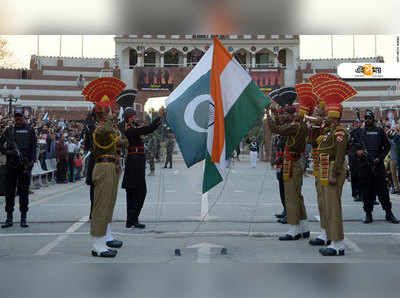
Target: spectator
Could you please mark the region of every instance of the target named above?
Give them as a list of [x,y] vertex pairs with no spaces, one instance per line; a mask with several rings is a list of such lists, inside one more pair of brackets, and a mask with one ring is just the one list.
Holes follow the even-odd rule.
[[398,164],[398,153],[400,145],[400,138],[395,129],[391,129],[389,124],[386,126],[388,138],[391,146],[391,147],[389,155],[389,163],[392,181],[393,185],[392,190],[391,189],[392,194],[398,194],[400,193],[399,182],[398,171],[399,173]]
[[56,182],[59,183],[67,183],[67,170],[68,150],[67,145],[65,144],[63,135],[61,136],[58,141],[55,148],[56,158],[57,163]]
[[68,172],[69,182],[74,182],[74,161],[76,146],[74,143],[74,139],[70,137],[69,136],[67,143],[66,143],[68,150]]
[[74,179],[76,181],[80,181],[81,177],[82,168],[83,164],[82,156],[79,152],[78,154],[77,152],[76,157],[74,160],[74,170],[75,168]]

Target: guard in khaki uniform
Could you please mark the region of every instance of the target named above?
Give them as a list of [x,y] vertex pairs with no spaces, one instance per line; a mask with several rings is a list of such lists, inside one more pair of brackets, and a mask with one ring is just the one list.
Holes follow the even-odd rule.
[[318,145],[317,150],[319,158],[319,178],[321,190],[323,211],[325,219],[325,223],[327,239],[332,241],[329,246],[319,250],[322,255],[329,256],[344,255],[344,238],[342,216],[341,197],[343,185],[346,177],[345,162],[345,158],[349,136],[345,128],[339,125],[343,109],[341,102],[345,101],[354,96],[357,92],[349,85],[342,81],[338,80],[336,81],[326,81],[316,86],[313,90],[327,105],[327,118],[326,120],[329,130],[317,138]]
[[289,229],[288,233],[279,237],[280,241],[297,240],[301,238],[309,238],[310,233],[306,225],[307,216],[304,204],[304,200],[301,192],[304,170],[301,155],[304,151],[306,143],[307,128],[305,123],[301,118],[293,114],[297,111],[293,104],[297,96],[295,88],[287,87],[276,90],[268,95],[272,98],[271,99],[280,105],[281,109],[277,113],[285,114],[290,123],[280,125],[271,114],[267,114],[271,132],[287,137],[284,155],[283,168],[283,173],[287,221],[289,225]]
[[116,112],[112,114],[112,108],[115,104],[115,99],[122,91],[126,85],[118,79],[108,77],[97,79],[91,82],[82,92],[86,100],[96,103],[95,112],[98,123],[93,133],[93,145],[92,152],[95,163],[92,174],[92,181],[94,188],[94,194],[91,217],[90,234],[93,238],[92,255],[103,257],[116,257],[117,251],[109,248],[118,248],[122,246],[122,241],[115,240],[111,235],[111,223],[117,196],[118,183],[121,172],[120,161],[117,150],[123,143],[120,132],[115,124]]
[[318,117],[307,117],[312,115],[319,101],[317,96],[312,92],[312,84],[308,83],[303,83],[295,86],[299,100],[300,98],[298,115],[304,116],[306,120],[311,122],[308,128],[308,135],[307,142],[312,145],[313,170],[313,174],[315,178],[315,183],[320,220],[321,234],[316,239],[312,239],[308,242],[312,245],[323,245],[327,244],[326,229],[325,217],[320,185],[319,174],[319,166],[317,148],[318,145],[316,140],[326,128],[322,122],[324,115],[324,102],[321,101],[317,111]]

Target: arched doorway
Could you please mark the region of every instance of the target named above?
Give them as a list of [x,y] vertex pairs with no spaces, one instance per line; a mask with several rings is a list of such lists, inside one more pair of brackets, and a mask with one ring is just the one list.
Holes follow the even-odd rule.
[[144,57],[144,66],[152,67],[156,66],[157,57],[157,53],[158,53],[155,49],[151,48],[149,48],[145,50]]
[[180,53],[177,49],[173,48],[172,48],[164,54],[164,63],[165,67],[178,67],[180,63]]
[[188,66],[192,66],[196,65],[204,54],[204,52],[196,48],[195,48],[187,54],[187,62]]
[[130,50],[129,48],[129,68],[132,69],[137,65],[138,59],[138,55],[136,50],[131,48]]
[[272,52],[265,48],[262,49],[256,53],[256,68],[267,68],[273,63],[274,55]]
[[246,68],[248,63],[247,58],[249,52],[244,49],[237,50],[234,54],[235,59],[242,65],[242,67]]

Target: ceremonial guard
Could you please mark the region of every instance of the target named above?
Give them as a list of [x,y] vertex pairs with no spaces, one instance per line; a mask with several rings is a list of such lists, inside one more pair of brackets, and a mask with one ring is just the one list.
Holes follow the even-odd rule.
[[304,199],[301,193],[304,169],[301,158],[301,155],[304,151],[306,143],[307,128],[305,122],[295,114],[297,109],[292,105],[297,96],[295,88],[287,87],[276,90],[276,91],[270,95],[271,99],[280,105],[281,109],[274,114],[282,113],[283,118],[288,120],[286,124],[277,123],[273,116],[268,113],[267,114],[271,132],[287,137],[283,161],[283,174],[287,220],[289,227],[288,233],[279,237],[280,241],[297,240],[301,238],[309,238],[310,233],[306,224],[307,216],[304,204]]
[[94,194],[94,186],[92,180],[92,174],[95,163],[95,159],[92,152],[93,148],[93,134],[95,129],[97,125],[95,109],[88,113],[85,123],[84,140],[84,151],[88,153],[86,164],[86,179],[85,181],[88,186],[89,184],[90,202],[90,214],[89,218],[91,218],[92,209]]
[[349,136],[345,128],[339,125],[343,108],[341,103],[349,99],[357,93],[351,86],[344,82],[339,80],[329,80],[313,86],[313,92],[327,104],[327,111],[326,126],[330,128],[325,130],[317,139],[318,146],[317,151],[319,159],[319,183],[320,187],[322,208],[321,213],[321,219],[325,222],[321,226],[326,230],[327,240],[320,236],[324,243],[315,240],[315,243],[309,242],[313,245],[326,245],[330,239],[330,245],[318,251],[325,256],[331,256],[344,255],[344,245],[343,241],[344,237],[343,228],[341,198],[343,185],[345,181],[346,175],[345,157],[346,155]]
[[115,98],[123,89],[126,85],[118,79],[106,77],[97,79],[91,82],[82,92],[87,101],[96,102],[95,112],[95,116],[98,123],[93,133],[92,138],[93,145],[91,153],[93,155],[95,163],[92,174],[92,183],[94,188],[94,192],[90,224],[90,233],[93,239],[92,255],[102,257],[116,257],[117,251],[109,248],[118,248],[122,246],[122,241],[116,240],[112,237],[111,230],[111,225],[118,189],[118,183],[121,172],[120,162],[117,152],[117,147],[122,145],[124,140],[115,125],[115,114],[112,113],[112,106],[115,105]]
[[390,144],[383,128],[376,126],[374,113],[367,109],[365,113],[365,127],[360,129],[353,135],[352,144],[352,150],[358,159],[361,196],[364,204],[365,218],[363,223],[371,223],[373,220],[372,215],[375,198],[378,197],[382,207],[386,213],[386,221],[397,224],[399,220],[393,215],[388,188],[385,178],[385,171],[384,160],[390,150]]
[[125,168],[122,186],[126,191],[127,213],[126,228],[136,227],[141,229],[146,228],[144,224],[139,223],[139,216],[143,206],[147,192],[145,176],[145,170],[146,162],[143,137],[155,131],[161,123],[161,118],[157,117],[149,126],[138,126],[136,122],[136,111],[132,108],[125,108],[124,116],[128,121],[125,128],[124,133],[129,142],[128,150],[128,154],[126,159]]

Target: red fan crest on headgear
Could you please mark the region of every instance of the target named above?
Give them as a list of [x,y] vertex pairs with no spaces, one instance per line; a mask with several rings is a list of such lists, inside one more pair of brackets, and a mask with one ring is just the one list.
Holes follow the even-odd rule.
[[329,81],[336,80],[340,80],[339,78],[332,74],[328,73],[317,73],[319,74],[312,75],[309,79],[310,82],[313,88],[314,88],[324,82]]
[[341,113],[343,109],[341,103],[346,101],[357,94],[357,91],[351,86],[345,82],[340,80],[335,80],[333,81],[328,81],[324,82],[313,88],[313,92],[318,95],[321,99],[326,102],[327,106],[328,113],[328,117],[334,117],[339,118],[341,117]]
[[296,84],[295,86],[297,94],[297,96],[299,99],[299,106],[298,111],[299,115],[303,116],[306,115],[312,115],[315,107],[318,103],[318,99],[317,95],[313,93],[312,85],[308,83],[303,83],[301,84]]
[[82,94],[87,102],[88,101],[95,103],[97,107],[98,106],[111,106],[115,105],[117,96],[121,93],[126,86],[124,82],[116,78],[110,77],[104,77],[95,80],[91,82],[83,89]]
[[[328,73],[317,73],[319,74],[312,75],[309,79],[310,82],[313,88],[315,88],[319,85],[325,82],[335,80],[340,80],[339,78],[332,74]],[[319,97],[318,102],[320,108],[325,108],[326,103],[322,100]]]

